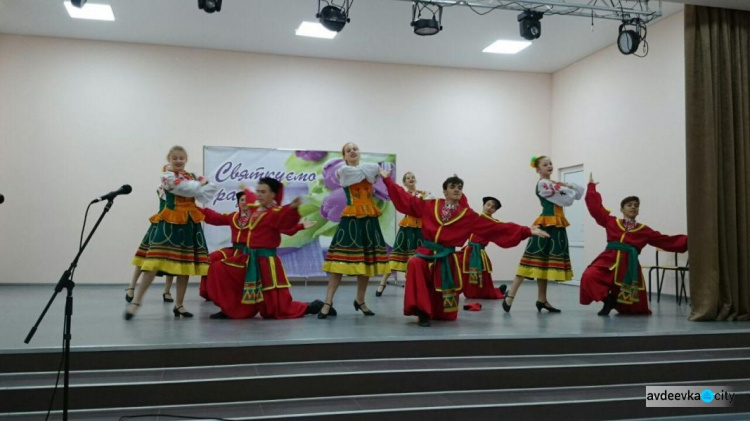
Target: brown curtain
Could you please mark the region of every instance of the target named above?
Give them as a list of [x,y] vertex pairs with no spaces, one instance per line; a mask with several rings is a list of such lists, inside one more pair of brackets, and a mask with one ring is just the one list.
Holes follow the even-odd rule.
[[690,259],[690,288],[693,304],[690,320],[750,320],[750,12],[687,5],[685,9],[686,90],[686,114],[687,200]]

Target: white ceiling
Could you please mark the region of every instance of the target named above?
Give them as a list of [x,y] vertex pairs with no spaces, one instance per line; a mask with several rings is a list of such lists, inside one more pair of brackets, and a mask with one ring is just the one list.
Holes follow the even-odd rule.
[[[409,25],[411,18],[410,2],[390,0],[356,0],[350,13],[351,21],[335,39],[328,40],[299,37],[293,33],[302,20],[314,21],[317,8],[317,0],[223,0],[222,12],[209,15],[197,9],[197,0],[91,0],[91,2],[111,4],[116,17],[115,23],[70,19],[61,0],[0,0],[0,33],[33,35],[179,46],[376,62],[552,73],[614,43],[619,22],[597,19],[592,32],[591,19],[569,16],[545,16],[542,21],[542,37],[534,42],[532,46],[516,55],[482,54],[482,49],[499,38],[521,40],[518,31],[517,12],[497,10],[485,16],[478,16],[465,7],[455,7],[444,10],[443,23],[444,31],[433,37],[420,37],[413,34]],[[664,2],[664,15],[668,16],[682,9],[683,5]],[[739,2],[750,3],[744,0],[711,0],[710,4],[722,3],[739,8]],[[651,45],[650,54],[658,54],[658,46]],[[687,0],[698,4],[702,0]]]

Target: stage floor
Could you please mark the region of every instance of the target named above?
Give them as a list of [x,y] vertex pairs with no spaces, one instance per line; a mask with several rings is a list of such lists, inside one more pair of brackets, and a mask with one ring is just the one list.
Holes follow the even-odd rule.
[[[510,315],[503,312],[500,300],[468,300],[461,297],[461,307],[466,302],[480,302],[483,307],[479,312],[461,311],[456,322],[434,322],[431,328],[417,327],[416,318],[402,316],[403,289],[390,284],[381,298],[374,297],[376,283],[372,282],[367,292],[367,303],[377,316],[367,317],[353,310],[354,284],[345,282],[338,291],[334,305],[339,317],[319,321],[314,315],[294,320],[210,320],[209,315],[220,309],[198,296],[198,282],[192,282],[188,290],[185,307],[196,315],[193,319],[175,319],[171,311],[173,305],[162,302],[163,284],[155,284],[146,294],[142,308],[134,319],[126,321],[121,317],[125,306],[124,285],[78,285],[74,290],[74,312],[72,326],[72,345],[74,350],[109,350],[203,347],[410,340],[429,339],[472,339],[550,337],[581,337],[704,334],[735,332],[750,332],[750,323],[732,322],[700,323],[687,321],[690,305],[677,306],[674,296],[663,296],[661,303],[651,302],[652,316],[597,316],[600,304],[585,306],[578,304],[578,287],[550,283],[548,296],[551,302],[563,311],[559,314],[538,313],[535,307],[536,285],[532,280],[522,285]],[[60,349],[63,324],[64,292],[57,297],[31,343],[27,345],[22,342],[52,294],[53,285],[6,285],[0,285],[0,306],[3,310],[0,353],[48,350],[55,353]],[[324,298],[326,285],[317,282],[306,285],[297,282],[291,290],[295,300],[308,301]]]

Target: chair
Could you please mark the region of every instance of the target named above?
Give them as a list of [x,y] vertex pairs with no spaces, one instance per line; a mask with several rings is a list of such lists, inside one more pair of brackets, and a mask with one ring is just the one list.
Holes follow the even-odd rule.
[[659,302],[665,276],[668,271],[674,271],[675,275],[675,288],[677,304],[681,306],[683,295],[686,303],[689,303],[685,283],[685,277],[687,272],[689,272],[689,260],[684,266],[680,266],[678,262],[678,257],[679,253],[674,253],[674,265],[660,265],[659,260],[659,253],[668,253],[663,250],[656,248],[655,265],[646,265],[642,268],[649,268],[649,301],[652,301],[652,275],[656,272],[657,288],[657,302]]
[[688,303],[688,298],[686,289],[685,284],[685,276],[688,271],[689,273],[689,261],[687,261],[685,266],[677,267],[681,277],[681,285],[680,290],[677,297],[677,301],[678,305],[681,305],[682,296],[684,296],[686,304]]

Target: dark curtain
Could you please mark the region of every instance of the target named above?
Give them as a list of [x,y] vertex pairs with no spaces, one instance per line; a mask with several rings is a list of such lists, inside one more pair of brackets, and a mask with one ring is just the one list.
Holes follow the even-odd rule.
[[687,5],[685,10],[686,94],[686,112],[687,202],[690,257],[690,287],[693,309],[689,320],[750,320],[750,198],[750,85],[750,12]]

